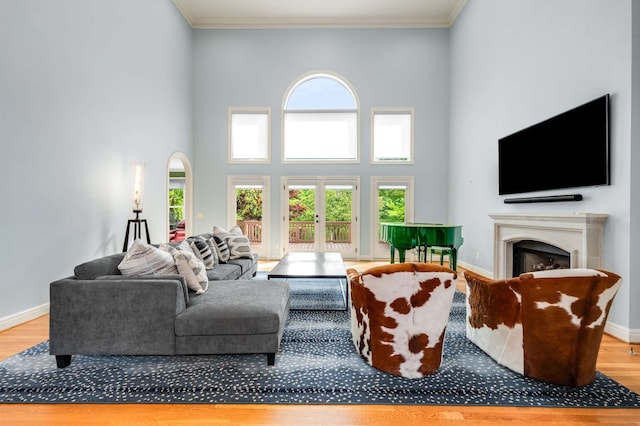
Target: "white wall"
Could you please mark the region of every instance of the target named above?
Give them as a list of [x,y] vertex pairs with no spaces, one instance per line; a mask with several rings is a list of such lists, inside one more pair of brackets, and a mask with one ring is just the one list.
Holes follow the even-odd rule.
[[[468,2],[451,31],[451,107],[450,220],[465,225],[465,243],[460,252],[461,263],[489,273],[493,273],[493,225],[488,213],[514,211],[607,213],[609,217],[605,225],[604,260],[602,267],[620,274],[625,282],[613,305],[610,321],[625,328],[640,328],[640,314],[635,308],[640,302],[634,281],[638,279],[638,268],[630,265],[636,258],[630,254],[630,234],[632,218],[630,214],[631,103],[632,99],[631,58],[631,1],[573,0],[540,1],[536,0],[482,0]],[[526,195],[550,195],[579,192],[585,200],[580,202],[505,205],[498,193],[497,168],[497,140],[502,137],[600,96],[611,93],[611,144],[612,186],[540,192]],[[522,172],[545,172],[542,166]]]
[[[202,213],[202,218],[195,220],[195,232],[210,231],[213,225],[226,225],[226,175],[270,175],[272,188],[271,213],[273,218],[280,217],[280,176],[360,175],[361,179],[361,256],[370,256],[369,176],[415,176],[416,196],[415,221],[447,221],[447,183],[449,86],[448,29],[377,30],[355,29],[308,30],[195,30],[194,42],[195,174],[195,211]],[[360,103],[361,164],[356,165],[281,165],[281,106],[287,90],[299,77],[313,71],[330,71],[343,77],[353,86]],[[416,164],[408,166],[386,165],[370,165],[370,108],[375,107],[402,107],[415,106],[415,150]],[[272,111],[272,165],[227,165],[227,107],[270,107]],[[280,221],[272,220],[270,253],[277,255],[279,251]]]
[[176,150],[192,155],[191,124],[191,29],[170,0],[27,0],[1,0],[0,5],[0,135],[3,162],[0,179],[3,199],[0,215],[4,245],[0,262],[3,278],[0,282],[0,318],[4,327],[27,312],[45,306],[49,300],[49,282],[72,274],[75,264],[103,255],[121,251],[127,219],[133,218],[130,196],[132,190],[131,161],[146,161],[146,181],[143,217],[149,220],[152,242],[166,240],[166,169],[169,156]]

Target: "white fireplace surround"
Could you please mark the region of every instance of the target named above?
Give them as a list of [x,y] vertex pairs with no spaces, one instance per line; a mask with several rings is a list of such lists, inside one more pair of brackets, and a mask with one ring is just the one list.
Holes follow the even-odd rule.
[[509,278],[513,276],[513,244],[523,240],[532,240],[547,243],[562,249],[570,253],[570,264],[572,268],[601,268],[602,259],[603,223],[609,216],[605,214],[581,213],[497,213],[488,215],[494,220],[494,278],[499,279]]

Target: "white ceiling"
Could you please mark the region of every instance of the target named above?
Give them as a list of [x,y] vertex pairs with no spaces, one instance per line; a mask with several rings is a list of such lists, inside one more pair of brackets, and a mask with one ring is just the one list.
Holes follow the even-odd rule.
[[319,27],[450,27],[468,0],[174,0],[175,4],[193,28],[294,28]]

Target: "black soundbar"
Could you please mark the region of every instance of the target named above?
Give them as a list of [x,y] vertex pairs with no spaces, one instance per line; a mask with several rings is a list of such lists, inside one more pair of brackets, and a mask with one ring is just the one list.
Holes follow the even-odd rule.
[[566,195],[545,196],[533,197],[514,198],[508,199],[504,199],[504,204],[529,203],[552,202],[569,201],[581,201],[583,198],[581,194],[568,194]]

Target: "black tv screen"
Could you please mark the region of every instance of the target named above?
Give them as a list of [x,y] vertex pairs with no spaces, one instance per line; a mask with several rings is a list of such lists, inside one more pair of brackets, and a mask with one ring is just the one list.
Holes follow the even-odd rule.
[[609,93],[577,107],[505,137],[499,139],[498,159],[499,167],[499,194],[504,195],[558,189],[605,185],[610,185],[609,132]]

